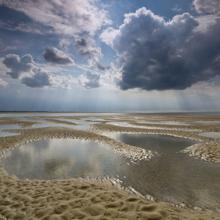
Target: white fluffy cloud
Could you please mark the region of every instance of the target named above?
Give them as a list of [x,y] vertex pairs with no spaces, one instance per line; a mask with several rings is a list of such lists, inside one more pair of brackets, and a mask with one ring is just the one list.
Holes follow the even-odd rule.
[[12,0],[0,0],[0,4],[2,4],[8,7],[13,9],[24,13],[35,21],[43,24],[51,28],[55,32],[62,35],[69,35],[71,36],[86,32],[92,35],[104,25],[109,22],[106,11],[102,9],[97,6],[97,0],[46,0],[48,1],[36,0],[20,1]]
[[113,41],[119,33],[119,30],[117,29],[111,28],[113,27],[109,27],[107,28],[101,33],[100,38],[102,41],[108,45],[113,46]]

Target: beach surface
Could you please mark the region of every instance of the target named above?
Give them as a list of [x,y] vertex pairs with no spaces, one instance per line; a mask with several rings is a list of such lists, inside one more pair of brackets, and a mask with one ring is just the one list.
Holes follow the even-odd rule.
[[[110,219],[149,220],[161,220],[165,219],[176,220],[188,219],[195,220],[220,220],[220,212],[209,210],[203,210],[199,207],[189,208],[184,204],[176,205],[159,201],[155,202],[150,198],[145,198],[137,193],[125,189],[114,183],[109,179],[93,179],[73,178],[62,180],[38,180],[18,179],[17,177],[8,175],[4,169],[0,167],[0,219],[49,219],[53,220],[60,219],[99,219],[106,220]],[[127,114],[123,115],[94,115],[92,120],[99,123],[90,124],[86,129],[78,129],[67,127],[76,125],[76,120],[80,125],[80,120],[89,121],[88,115],[84,116],[40,116],[30,116],[29,120],[26,118],[9,117],[0,119],[0,125],[11,124],[16,124],[22,126],[19,128],[6,130],[17,134],[13,136],[0,137],[0,142],[1,154],[4,155],[4,152],[25,143],[44,138],[67,138],[89,139],[109,144],[113,147],[115,151],[135,160],[150,160],[154,158],[153,152],[149,151],[144,151],[133,146],[123,144],[104,135],[106,131],[166,134],[169,135],[178,136],[200,141],[198,145],[188,147],[185,153],[198,158],[212,162],[219,162],[220,145],[219,140],[200,136],[198,131],[209,132],[213,131],[220,132],[220,124],[210,122],[220,120],[220,115],[201,115],[164,115]],[[33,128],[32,125],[40,123],[36,120],[46,120],[54,122],[53,127]],[[106,123],[110,121],[120,122],[122,121],[132,125],[131,126],[113,125]],[[169,123],[159,124],[157,122],[170,121]],[[201,121],[208,121],[209,123],[201,123]],[[65,120],[68,120],[65,125]]]

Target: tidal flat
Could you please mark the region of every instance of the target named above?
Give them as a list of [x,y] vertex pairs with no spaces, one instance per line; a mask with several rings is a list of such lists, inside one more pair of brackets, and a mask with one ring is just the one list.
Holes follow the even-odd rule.
[[183,114],[136,114],[80,113],[5,113],[0,115],[0,219],[132,219],[216,219],[220,220],[220,139],[215,137],[220,130],[220,114],[191,113]]

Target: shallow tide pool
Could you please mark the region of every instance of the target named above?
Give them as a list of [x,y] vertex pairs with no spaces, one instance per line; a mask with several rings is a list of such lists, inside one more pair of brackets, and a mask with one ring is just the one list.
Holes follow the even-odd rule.
[[220,165],[192,158],[187,155],[182,153],[181,150],[190,145],[195,144],[190,140],[162,135],[127,134],[119,133],[121,134],[116,134],[114,138],[124,143],[142,147],[140,148],[150,149],[159,153],[158,156],[149,161],[141,161],[136,165],[131,165],[127,177],[126,181],[141,193],[144,195],[148,193],[160,200],[173,202],[175,203],[182,202],[194,206],[199,206],[205,208],[213,208],[220,207]]

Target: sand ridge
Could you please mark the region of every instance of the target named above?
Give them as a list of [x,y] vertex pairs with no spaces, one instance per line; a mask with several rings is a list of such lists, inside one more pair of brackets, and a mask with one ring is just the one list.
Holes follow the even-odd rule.
[[21,129],[15,129],[12,131],[17,131],[21,134],[20,135],[1,138],[0,139],[0,149],[15,147],[21,145],[19,144],[27,143],[32,141],[41,139],[46,138],[79,138],[87,140],[88,139],[100,142],[101,143],[109,144],[112,147],[113,151],[114,151],[124,156],[133,160],[133,161],[140,160],[147,160],[151,159],[154,155],[152,151],[125,144],[105,136],[88,131],[84,131],[65,128],[60,127],[56,128],[57,127],[53,127],[51,128],[38,128],[25,130]]

